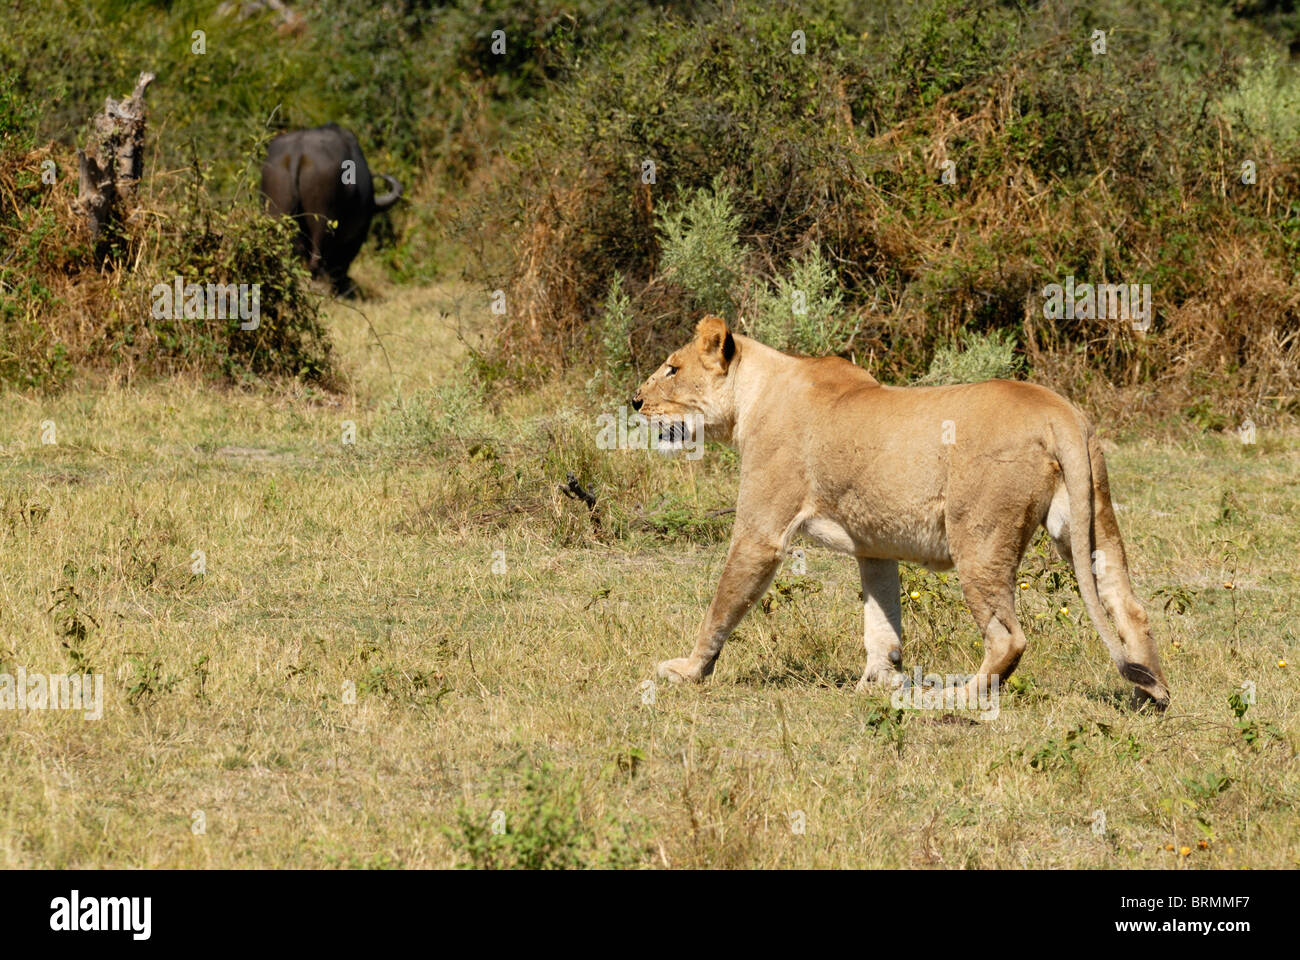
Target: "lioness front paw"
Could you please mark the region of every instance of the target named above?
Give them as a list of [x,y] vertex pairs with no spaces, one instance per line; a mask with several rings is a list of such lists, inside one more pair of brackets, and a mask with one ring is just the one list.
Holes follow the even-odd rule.
[[661,662],[657,665],[657,673],[658,677],[671,683],[692,682],[700,682],[703,677],[702,672],[697,668],[691,668],[690,658],[678,658]]

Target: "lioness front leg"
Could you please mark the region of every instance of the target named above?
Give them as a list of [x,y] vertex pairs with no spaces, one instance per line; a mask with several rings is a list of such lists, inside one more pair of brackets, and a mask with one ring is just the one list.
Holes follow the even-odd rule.
[[781,551],[778,543],[757,538],[735,535],[733,539],[715,595],[707,611],[695,646],[690,656],[661,662],[656,670],[660,678],[673,682],[687,680],[697,682],[712,673],[718,655],[727,638],[749,609],[766,591],[781,562]]
[[901,620],[900,584],[897,561],[865,558],[858,558],[864,605],[864,634],[867,660],[863,675],[857,685],[858,692],[866,692],[874,683],[891,687],[902,681]]

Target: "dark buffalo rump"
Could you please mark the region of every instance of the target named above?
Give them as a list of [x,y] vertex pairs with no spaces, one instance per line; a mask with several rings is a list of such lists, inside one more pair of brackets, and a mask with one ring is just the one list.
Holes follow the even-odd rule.
[[373,215],[391,207],[402,194],[402,187],[394,178],[379,174],[390,189],[381,195],[375,195],[372,175],[354,134],[333,124],[283,133],[272,139],[263,168],[261,186],[270,213],[295,217],[299,226],[298,248],[315,276],[327,276],[338,293],[348,289],[347,270],[366,239]]

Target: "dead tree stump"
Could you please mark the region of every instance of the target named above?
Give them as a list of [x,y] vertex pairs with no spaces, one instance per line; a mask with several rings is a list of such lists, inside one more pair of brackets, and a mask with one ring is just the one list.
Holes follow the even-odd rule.
[[80,185],[77,206],[92,240],[101,252],[109,236],[124,224],[128,206],[134,198],[136,186],[142,174],[146,115],[144,97],[147,87],[156,78],[152,72],[141,73],[132,94],[120,102],[110,98],[106,99],[104,110],[93,118],[91,134],[85,150],[79,150]]

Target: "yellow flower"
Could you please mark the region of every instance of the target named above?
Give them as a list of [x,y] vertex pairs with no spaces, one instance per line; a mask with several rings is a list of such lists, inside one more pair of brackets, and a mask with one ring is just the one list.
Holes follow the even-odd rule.
[[1064,615],[1069,615],[1069,610],[1068,606],[1062,606],[1060,609],[1060,613]]
[[1166,851],[1173,851],[1175,848],[1173,844],[1167,844],[1165,847]]
[[1224,583],[1224,587],[1229,590],[1235,589],[1233,582],[1229,581]]
[[1021,582],[1019,585],[1020,589],[1025,590],[1029,589],[1029,584],[1026,582]]
[[920,598],[920,594],[918,591],[912,591],[910,594],[911,599],[915,600]]
[[1177,650],[1180,650],[1182,647],[1182,642],[1175,640],[1171,642],[1171,646]]
[[1279,659],[1277,664],[1279,668],[1285,668],[1287,665],[1287,661],[1284,659]]
[[1191,848],[1186,846],[1182,846],[1179,851],[1181,856],[1185,857],[1190,855],[1191,851]]

